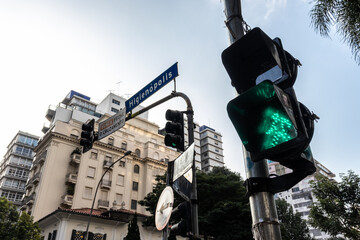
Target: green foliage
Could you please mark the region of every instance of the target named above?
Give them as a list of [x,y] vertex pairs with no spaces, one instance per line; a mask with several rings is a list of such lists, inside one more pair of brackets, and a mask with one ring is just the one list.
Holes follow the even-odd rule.
[[[212,236],[219,240],[226,239],[252,239],[251,228],[251,215],[248,200],[245,196],[245,190],[240,175],[233,172],[226,168],[215,167],[213,171],[207,174],[202,172],[197,172],[197,183],[199,207],[198,206],[199,222],[199,226],[200,234],[208,236]],[[139,201],[140,205],[145,206],[148,211],[152,214],[152,217],[147,219],[144,223],[154,226],[154,215],[158,199],[162,191],[166,185],[165,183],[166,175],[157,177],[158,182],[153,191],[146,196],[143,201]],[[179,195],[175,193],[175,206],[184,201]],[[181,220],[171,216],[171,223],[175,223]]]
[[310,13],[312,24],[316,30],[323,36],[328,36],[332,26],[335,25],[338,33],[342,36],[343,41],[347,43],[350,47],[353,54],[356,62],[360,65],[360,2],[357,0],[315,0],[315,4]]
[[214,237],[218,240],[227,239],[252,239],[252,232],[251,234],[252,222],[248,198],[245,197],[246,191],[241,178],[240,175],[230,171],[229,169],[221,167],[214,167],[211,173],[197,172],[197,183],[199,206],[199,224],[200,234]]
[[127,240],[140,240],[140,234],[139,229],[137,223],[137,216],[135,213],[135,215],[131,221],[129,222],[128,227],[128,232],[126,237],[124,238]]
[[311,208],[309,221],[311,225],[328,233],[335,238],[338,234],[342,234],[345,238],[352,239],[360,239],[360,177],[352,171],[348,171],[348,175],[342,175],[342,181],[338,183],[321,175],[316,176],[317,181],[312,182],[313,192],[317,200]]
[[0,198],[0,240],[15,240],[19,239],[24,240],[41,240],[40,233],[40,229],[37,224],[33,222],[33,218],[23,211],[20,216],[16,209],[14,205],[5,198]]
[[276,201],[276,205],[279,219],[282,238],[282,240],[310,240],[312,239],[309,232],[309,229],[306,224],[306,221],[302,219],[300,214],[298,212],[294,213],[293,209],[290,204],[289,204],[283,199],[277,199]]

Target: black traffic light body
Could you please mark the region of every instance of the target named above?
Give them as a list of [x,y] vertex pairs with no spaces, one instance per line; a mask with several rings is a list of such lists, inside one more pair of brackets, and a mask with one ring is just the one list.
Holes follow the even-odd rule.
[[191,212],[191,204],[186,201],[181,203],[173,210],[173,214],[178,216],[181,218],[180,222],[179,222],[175,224],[171,227],[171,232],[176,235],[179,235],[183,237],[189,237],[189,235],[192,231]]
[[[232,84],[240,95],[229,102],[227,108],[228,114],[246,150],[251,153],[251,161],[258,161],[262,159],[268,159],[279,162],[284,166],[304,172],[314,172],[315,166],[309,146],[314,130],[314,120],[318,117],[309,111],[304,105],[298,102],[293,87],[297,76],[297,72],[300,62],[284,49],[279,38],[272,39],[259,28],[255,28],[223,51],[222,56],[223,63],[231,79]],[[302,168],[306,166],[307,170]]]
[[81,135],[80,144],[83,148],[83,153],[85,153],[91,149],[92,149],[93,145],[93,142],[98,139],[95,138],[97,138],[94,130],[95,119],[93,119],[88,122],[89,123],[84,123],[82,126],[82,130]]
[[175,148],[180,151],[184,151],[185,146],[184,145],[184,122],[183,113],[179,111],[175,110],[167,110],[165,116],[168,121],[165,126],[166,135],[165,136],[165,145],[168,146]]

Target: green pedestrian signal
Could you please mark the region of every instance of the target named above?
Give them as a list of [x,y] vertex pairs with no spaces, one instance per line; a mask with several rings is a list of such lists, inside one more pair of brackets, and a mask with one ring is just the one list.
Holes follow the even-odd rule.
[[247,151],[251,152],[256,157],[251,160],[259,159],[268,155],[277,154],[295,145],[300,140],[305,138],[299,130],[295,118],[290,96],[270,81],[266,80],[245,92],[229,102],[227,106],[228,114],[235,128]]

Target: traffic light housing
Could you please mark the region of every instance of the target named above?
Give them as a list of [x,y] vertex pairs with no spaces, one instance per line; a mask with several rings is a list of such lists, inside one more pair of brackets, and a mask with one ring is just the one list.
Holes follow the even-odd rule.
[[92,149],[93,145],[93,142],[98,139],[95,138],[97,138],[94,130],[95,119],[93,119],[88,122],[83,124],[82,126],[82,130],[81,135],[80,144],[83,148],[83,153],[85,153],[91,149]]
[[181,218],[180,222],[179,222],[175,224],[171,227],[171,232],[175,234],[175,235],[179,235],[183,237],[189,237],[189,236],[192,231],[191,212],[191,206],[189,202],[185,201],[181,203],[174,209],[173,210],[173,214],[178,216]]
[[[285,166],[299,168],[301,164],[306,165],[310,162],[309,168],[313,172],[314,163],[305,156],[314,132],[314,121],[318,117],[309,111],[306,106],[298,102],[293,88],[297,75],[300,62],[284,49],[279,38],[272,39],[259,28],[254,28],[222,52],[222,61],[231,79],[232,84],[240,95],[229,102],[227,108],[228,114],[246,150],[251,153],[251,161],[258,161],[262,159],[268,159],[279,162]],[[300,165],[292,162],[300,162]]]
[[167,110],[165,116],[168,121],[165,126],[165,133],[166,131],[165,140],[165,145],[168,146],[175,148],[180,151],[184,151],[184,122],[183,113],[179,111],[175,110]]

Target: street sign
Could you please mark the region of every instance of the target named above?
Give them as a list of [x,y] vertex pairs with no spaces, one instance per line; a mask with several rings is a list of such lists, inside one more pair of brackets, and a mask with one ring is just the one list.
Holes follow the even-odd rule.
[[193,165],[194,153],[194,148],[195,144],[193,142],[190,147],[186,148],[188,149],[176,159],[175,158],[174,164],[173,181],[174,181],[187,172],[191,169]]
[[116,131],[125,125],[125,121],[126,113],[125,108],[123,108],[116,114],[102,122],[99,123],[98,137],[98,141],[99,140],[107,136]]
[[126,113],[129,112],[141,103],[172,80],[179,75],[178,74],[177,62],[174,64],[151,82],[145,86],[145,87],[135,94],[125,102],[126,109]]

